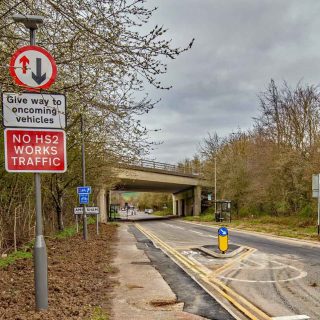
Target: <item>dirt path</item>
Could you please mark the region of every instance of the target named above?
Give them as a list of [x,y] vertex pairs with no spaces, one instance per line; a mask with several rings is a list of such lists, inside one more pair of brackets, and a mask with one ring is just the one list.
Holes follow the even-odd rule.
[[34,288],[33,263],[32,259],[19,261],[5,269],[0,269],[0,319],[23,320],[44,319],[48,320],[67,319],[98,319],[105,320],[111,309],[110,300],[111,302],[112,287],[116,284],[110,277],[117,271],[111,265],[114,250],[113,245],[116,240],[116,225],[101,225],[100,236],[95,235],[94,226],[89,226],[90,241],[84,242],[80,234],[66,239],[46,239],[48,250],[49,278],[49,311],[35,313],[34,296]]

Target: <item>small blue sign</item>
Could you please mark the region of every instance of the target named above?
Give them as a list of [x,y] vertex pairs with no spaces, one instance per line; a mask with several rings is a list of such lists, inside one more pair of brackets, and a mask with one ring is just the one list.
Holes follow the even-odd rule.
[[219,227],[218,234],[221,236],[227,236],[228,234],[228,229],[225,227],[221,227],[220,229]]
[[79,203],[82,204],[88,204],[89,202],[89,194],[80,194],[79,197]]
[[77,187],[77,193],[80,194],[91,194],[91,186],[86,186],[82,187]]

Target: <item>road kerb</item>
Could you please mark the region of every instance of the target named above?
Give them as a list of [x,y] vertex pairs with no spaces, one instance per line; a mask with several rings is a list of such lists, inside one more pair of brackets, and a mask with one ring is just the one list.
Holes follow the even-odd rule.
[[147,230],[140,225],[136,223],[135,226],[150,239],[156,242],[157,245],[173,256],[185,266],[193,271],[194,273],[199,275],[201,280],[211,287],[236,307],[240,311],[251,320],[271,320],[272,318],[243,297],[217,279],[211,276],[210,277],[193,262],[186,258],[173,248],[160,239],[151,232]]

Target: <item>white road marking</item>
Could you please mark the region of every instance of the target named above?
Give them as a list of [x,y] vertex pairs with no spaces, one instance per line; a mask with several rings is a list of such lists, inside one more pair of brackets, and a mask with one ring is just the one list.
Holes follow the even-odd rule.
[[[266,269],[277,270],[284,269],[289,267],[290,269],[290,266],[283,264],[279,264],[279,266],[272,266],[268,265],[268,260],[267,262],[266,260],[264,264],[262,264],[257,262],[251,259],[247,259],[244,261],[240,262],[240,266],[239,269],[243,269],[260,270]],[[297,269],[298,273],[299,272],[301,271]],[[269,261],[269,262],[273,262],[274,261]],[[252,263],[252,265],[249,264]]]
[[[290,269],[295,271],[297,275],[290,278],[285,279],[267,280],[259,280],[241,279],[227,276],[219,275],[218,277],[222,279],[239,282],[256,283],[278,283],[291,281],[300,279],[306,277],[308,273],[291,265],[290,265],[273,260],[263,259],[258,262],[254,261],[251,257],[251,259],[247,259],[239,263],[237,268],[236,266],[228,270],[235,270],[239,269],[246,270],[271,270]],[[255,266],[248,263],[257,264]]]
[[[189,256],[188,254],[188,258],[192,261],[198,264],[199,262],[193,257],[198,254],[200,253],[198,253],[193,251]],[[211,273],[212,270],[209,269],[205,266],[203,265],[201,266],[202,270],[204,270],[207,274]]]
[[170,227],[184,230],[185,228],[178,226],[165,223],[161,223],[163,224]]
[[306,277],[307,275],[307,273],[305,272],[301,272],[301,274],[295,277],[286,279],[272,280],[251,280],[232,278],[233,277],[218,276],[219,278],[227,280],[239,282],[254,283],[272,283],[287,282],[300,279]]
[[192,232],[200,235],[204,235],[202,233],[194,230],[190,230]]
[[288,316],[274,317],[271,319],[276,320],[303,320],[310,319],[310,317],[305,315],[294,315],[292,316]]

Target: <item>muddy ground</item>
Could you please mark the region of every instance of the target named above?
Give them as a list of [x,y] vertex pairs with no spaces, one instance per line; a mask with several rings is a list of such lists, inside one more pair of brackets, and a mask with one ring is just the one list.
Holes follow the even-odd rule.
[[35,312],[33,263],[32,259],[20,260],[4,269],[0,269],[0,319],[23,320],[44,319],[48,320],[67,319],[109,319],[105,315],[110,314],[112,290],[115,283],[111,276],[117,271],[110,265],[114,254],[114,244],[116,240],[116,225],[101,225],[100,236],[95,235],[95,226],[91,225],[89,231],[90,239],[86,242],[82,240],[81,234],[64,239],[46,239],[48,251],[49,301],[49,310],[45,312]]

